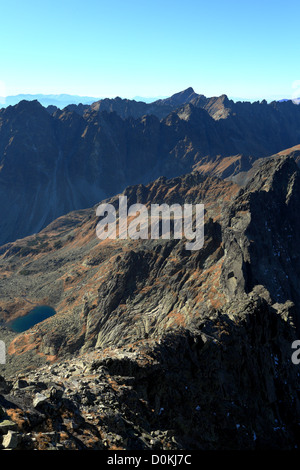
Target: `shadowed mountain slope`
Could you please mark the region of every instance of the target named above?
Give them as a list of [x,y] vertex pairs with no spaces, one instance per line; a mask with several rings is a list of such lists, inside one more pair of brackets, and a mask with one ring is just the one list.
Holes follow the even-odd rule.
[[[51,113],[36,101],[22,101],[15,106],[0,110],[0,212],[1,226],[0,245],[39,231],[56,218],[72,210],[90,207],[99,201],[122,191],[129,185],[148,182],[163,175],[170,178],[189,172],[195,168],[201,170],[205,165],[213,166],[225,157],[239,158],[242,163],[273,154],[298,144],[300,140],[300,107],[291,102],[277,103],[234,103],[225,96],[209,99],[197,94],[190,88],[167,99],[148,104],[120,99],[109,100],[110,106],[103,105],[108,102],[103,100],[87,107],[82,114],[68,108]],[[249,166],[237,163],[240,170],[248,170]],[[230,176],[227,172],[217,171],[217,175]],[[122,112],[124,106],[128,107],[128,112]]]

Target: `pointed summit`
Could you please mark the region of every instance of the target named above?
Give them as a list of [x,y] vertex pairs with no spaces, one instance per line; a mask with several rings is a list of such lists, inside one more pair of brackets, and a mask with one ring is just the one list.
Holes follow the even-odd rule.
[[161,100],[159,100],[155,103],[160,104],[172,106],[180,106],[189,103],[194,99],[200,96],[196,93],[195,92],[192,87],[188,88],[175,94],[174,93],[171,97]]
[[15,105],[14,106],[17,111],[23,110],[30,111],[39,109],[43,108],[43,107],[39,101],[35,99],[33,100],[25,100],[25,99],[20,101]]
[[188,88],[176,94],[178,95],[178,94],[182,95],[186,95],[188,96],[195,93],[193,88],[192,87],[188,87]]

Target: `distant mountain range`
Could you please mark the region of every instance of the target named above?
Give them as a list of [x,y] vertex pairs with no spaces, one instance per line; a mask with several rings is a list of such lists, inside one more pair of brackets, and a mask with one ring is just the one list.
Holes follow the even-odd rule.
[[[51,106],[55,106],[61,109],[69,105],[73,104],[77,105],[82,104],[91,104],[99,100],[101,98],[97,97],[84,96],[65,94],[19,94],[11,96],[4,97],[0,97],[0,107],[6,107],[10,105],[14,105],[18,104],[22,100],[32,101],[36,100],[40,102],[44,107]],[[163,97],[153,97],[155,98],[135,96],[132,100],[138,101],[142,101],[146,103],[150,103],[157,100]]]
[[22,100],[32,101],[36,100],[46,107],[50,105],[55,106],[61,109],[70,104],[91,104],[100,99],[95,97],[94,97],[65,94],[19,94],[12,96],[8,96],[5,98],[1,98],[0,101],[2,107],[6,107],[10,105],[14,105],[18,104]]
[[149,103],[119,98],[99,100],[90,105],[70,105],[61,110],[54,106],[43,107],[38,101],[22,101],[15,105],[0,110],[0,244],[38,232],[56,218],[70,211],[90,207],[102,200],[120,192],[130,185],[147,183],[160,176],[173,177],[198,169],[203,175],[211,171],[226,178],[240,171],[247,171],[255,159],[273,154],[300,143],[300,107],[290,102],[234,102],[225,95],[209,98],[195,93],[191,87],[168,98]]
[[[300,104],[300,97],[296,98],[294,98],[291,100],[295,103],[293,104]],[[291,101],[289,100],[291,99],[283,99],[279,100],[279,102]]]
[[[11,96],[4,97],[0,97],[0,107],[6,107],[10,105],[12,106],[17,104],[23,100],[32,101],[36,100],[40,102],[44,107],[52,106],[56,106],[57,108],[62,109],[69,105],[89,105],[103,99],[98,97],[84,96],[65,94],[20,94]],[[154,102],[163,101],[169,97],[146,97],[136,96],[131,99],[126,99],[129,101],[143,102],[144,103],[149,104]],[[256,100],[242,98],[233,97],[231,98],[233,102],[241,101],[253,102]],[[290,101],[287,99],[276,100],[280,102],[286,101]],[[110,99],[113,100],[118,98],[122,99],[118,97]],[[298,102],[300,99],[298,97]]]

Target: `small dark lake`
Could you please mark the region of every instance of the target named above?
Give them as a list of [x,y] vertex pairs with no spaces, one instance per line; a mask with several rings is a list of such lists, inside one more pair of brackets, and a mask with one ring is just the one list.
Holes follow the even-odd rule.
[[51,307],[45,305],[43,306],[37,306],[26,315],[18,318],[14,320],[7,324],[7,327],[16,332],[20,333],[27,330],[36,324],[56,314],[56,311]]

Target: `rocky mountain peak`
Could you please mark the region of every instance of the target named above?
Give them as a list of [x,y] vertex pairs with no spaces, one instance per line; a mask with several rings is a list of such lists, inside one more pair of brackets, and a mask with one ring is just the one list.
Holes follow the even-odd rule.
[[155,103],[164,104],[169,104],[173,106],[181,106],[181,105],[189,102],[194,98],[198,96],[194,91],[192,87],[190,87],[180,92],[174,94],[169,98],[163,100],[159,100]]

